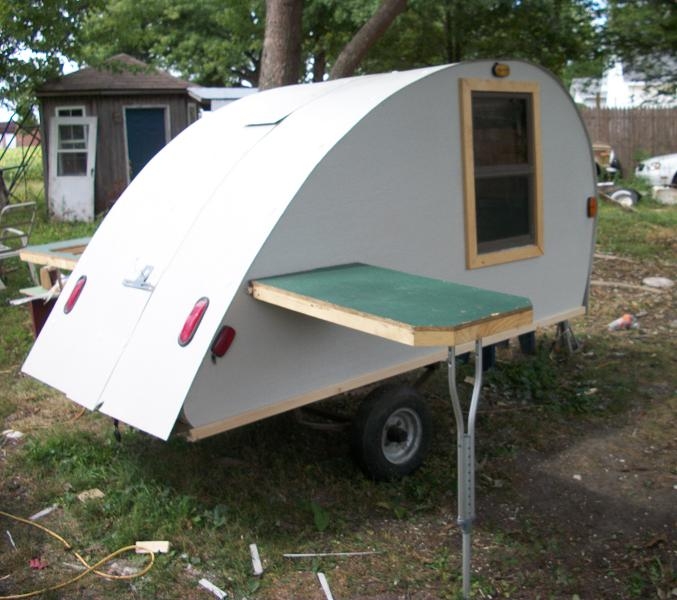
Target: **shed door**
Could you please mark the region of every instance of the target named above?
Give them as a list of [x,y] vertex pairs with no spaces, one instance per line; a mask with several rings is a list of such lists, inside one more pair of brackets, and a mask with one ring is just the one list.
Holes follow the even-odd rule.
[[128,178],[130,182],[141,170],[167,143],[166,111],[165,107],[152,107],[148,108],[125,108],[125,120],[127,147]]
[[96,139],[97,121],[96,117],[53,117],[50,123],[49,166],[49,209],[58,219],[67,220],[92,221],[94,214],[94,188],[96,153]]

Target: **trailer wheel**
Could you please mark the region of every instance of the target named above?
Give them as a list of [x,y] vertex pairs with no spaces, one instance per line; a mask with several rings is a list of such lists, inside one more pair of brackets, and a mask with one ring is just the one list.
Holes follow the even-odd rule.
[[397,385],[384,385],[374,390],[365,397],[353,422],[352,433],[352,450],[357,461],[368,476],[379,481],[386,481],[400,478],[413,472],[420,467],[430,447],[431,433],[431,418],[429,409],[420,393],[412,387]]

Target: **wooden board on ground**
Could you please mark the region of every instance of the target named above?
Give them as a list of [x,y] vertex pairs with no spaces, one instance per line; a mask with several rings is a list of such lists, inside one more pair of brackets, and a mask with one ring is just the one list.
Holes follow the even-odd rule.
[[527,298],[363,264],[356,263],[255,280],[250,283],[250,292],[256,299],[324,320],[411,346],[453,346],[531,323],[533,318],[531,302]]

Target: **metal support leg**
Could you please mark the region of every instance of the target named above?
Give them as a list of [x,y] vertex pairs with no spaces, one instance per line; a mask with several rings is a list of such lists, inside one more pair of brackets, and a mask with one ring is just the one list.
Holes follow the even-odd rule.
[[470,598],[471,582],[471,540],[472,528],[475,517],[475,471],[474,436],[476,417],[482,380],[482,340],[477,340],[475,346],[475,376],[466,430],[466,426],[457,388],[456,379],[455,348],[450,347],[448,353],[448,384],[457,427],[457,441],[458,523],[461,529],[463,537],[462,553],[463,593],[464,600]]

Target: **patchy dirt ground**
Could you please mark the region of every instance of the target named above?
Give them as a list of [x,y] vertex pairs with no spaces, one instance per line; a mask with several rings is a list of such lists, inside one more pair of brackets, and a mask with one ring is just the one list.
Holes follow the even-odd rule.
[[[584,421],[555,432],[536,449],[521,448],[504,466],[512,486],[504,502],[500,494],[485,490],[478,500],[478,513],[486,515],[485,527],[497,526],[519,537],[529,531],[543,540],[544,550],[542,564],[523,563],[522,570],[543,569],[544,576],[529,589],[518,590],[506,597],[517,598],[610,598],[677,598],[677,361],[675,357],[677,330],[676,302],[677,269],[674,265],[597,255],[594,266],[590,316],[576,324],[575,331],[583,343],[582,354],[588,354],[596,369],[617,369],[620,382],[628,378],[637,384],[638,395],[630,400],[629,411],[586,425]],[[586,334],[603,332],[607,324],[627,311],[639,315],[639,329],[604,334],[608,340],[603,357],[585,347]],[[671,290],[657,291],[641,284],[645,277],[665,276],[676,282]],[[669,353],[660,357],[665,368],[651,369],[649,364],[657,353]],[[592,380],[586,393],[599,394]],[[554,577],[559,593],[547,587]]]

